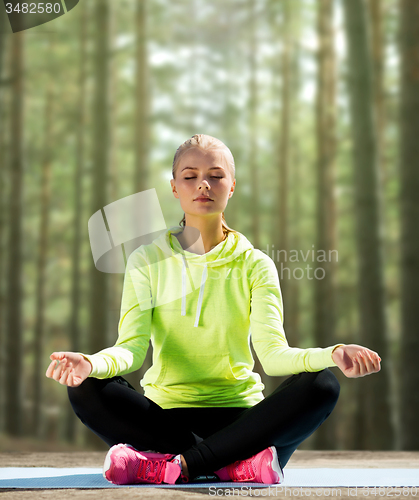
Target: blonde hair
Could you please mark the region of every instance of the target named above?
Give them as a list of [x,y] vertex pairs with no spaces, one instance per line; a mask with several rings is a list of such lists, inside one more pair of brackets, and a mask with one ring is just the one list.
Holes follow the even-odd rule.
[[[174,156],[172,168],[172,176],[174,180],[181,157],[189,150],[193,148],[197,148],[206,151],[220,151],[223,155],[226,162],[232,178],[233,180],[235,177],[235,165],[234,158],[229,148],[220,140],[211,136],[203,134],[195,134],[179,146]],[[228,226],[224,216],[224,212],[222,212],[222,230],[226,238],[229,232],[237,232]],[[186,218],[184,213],[183,219],[180,221],[179,225],[184,227],[186,223]]]

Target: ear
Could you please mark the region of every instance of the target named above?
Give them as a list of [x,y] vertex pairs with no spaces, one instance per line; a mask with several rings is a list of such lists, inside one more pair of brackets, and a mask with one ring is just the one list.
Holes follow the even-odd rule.
[[231,189],[230,193],[229,194],[229,198],[231,198],[233,194],[235,189],[236,179],[234,179]]
[[179,198],[179,196],[176,190],[175,181],[174,179],[171,179],[170,182],[172,190],[173,193],[176,198]]

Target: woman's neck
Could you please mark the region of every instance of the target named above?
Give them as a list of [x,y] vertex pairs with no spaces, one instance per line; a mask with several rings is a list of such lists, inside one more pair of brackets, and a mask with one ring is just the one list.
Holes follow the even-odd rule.
[[226,236],[221,225],[220,225],[215,229],[209,229],[208,226],[199,228],[191,225],[186,224],[182,232],[177,237],[183,249],[195,254],[201,255],[208,252],[217,245],[224,240]]

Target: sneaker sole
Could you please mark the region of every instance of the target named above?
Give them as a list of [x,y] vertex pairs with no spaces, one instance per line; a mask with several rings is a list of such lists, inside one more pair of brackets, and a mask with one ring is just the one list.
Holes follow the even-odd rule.
[[273,454],[273,457],[271,465],[273,470],[278,474],[280,481],[275,484],[280,484],[284,479],[283,471],[281,469],[278,458],[277,451],[275,446],[271,446],[270,448]]

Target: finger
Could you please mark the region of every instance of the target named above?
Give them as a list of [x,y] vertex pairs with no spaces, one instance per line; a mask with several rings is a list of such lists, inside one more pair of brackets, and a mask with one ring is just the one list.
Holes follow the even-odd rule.
[[63,368],[59,382],[62,384],[67,385],[67,380],[70,373],[73,369],[73,364],[71,363],[67,363]]
[[362,358],[358,353],[356,356],[356,360],[358,368],[357,377],[362,377],[365,373],[365,368],[364,363]]
[[72,387],[78,387],[82,382],[80,377],[75,377],[74,370],[70,373],[69,378],[69,385]]
[[54,359],[55,367],[54,369],[58,369],[63,367],[66,366],[66,365],[68,361],[66,357],[61,358],[63,359]]
[[65,360],[58,362],[54,370],[53,375],[53,379],[57,381],[59,381],[61,377],[63,372],[66,368],[66,360]]
[[381,358],[377,352],[370,349],[366,348],[367,352],[369,352],[369,353],[372,357],[376,356],[381,362]]
[[360,353],[359,354],[361,361],[362,359],[362,363],[364,370],[364,374],[371,373],[374,371],[374,366],[372,360],[369,355],[367,351],[367,353],[362,352]]
[[59,380],[59,383],[63,385],[67,385],[69,375],[72,369],[72,366],[67,366],[63,371],[61,376]]
[[61,368],[59,369],[61,369],[63,365],[65,365],[67,361],[67,359],[64,355],[60,355],[58,356],[54,356],[54,358],[51,357],[54,363],[54,370]]
[[380,371],[381,367],[380,364],[381,358],[380,358],[377,353],[376,356],[374,358],[374,365],[376,372]]
[[350,376],[351,378],[355,378],[360,376],[360,365],[358,360],[355,355],[355,357],[352,360],[352,368],[350,372],[351,373]]
[[57,364],[55,360],[51,362],[46,371],[46,375],[48,378],[52,378],[53,372],[56,365]]
[[54,352],[50,355],[50,359],[53,360],[61,360],[66,357],[65,356],[64,352]]
[[365,367],[363,359],[359,352],[358,354],[357,352],[356,359],[359,366],[359,372],[358,376],[361,377],[365,374]]
[[60,379],[62,374],[62,370],[60,366],[59,368],[55,369],[52,376],[53,379],[58,382]]
[[72,370],[69,375],[68,377],[67,384],[70,387],[74,387],[74,370]]
[[360,362],[360,377],[367,375],[372,369],[372,365],[371,361],[367,360],[366,356],[362,353],[358,353],[359,358]]
[[52,378],[54,370],[57,368],[58,364],[59,361],[65,357],[63,352],[55,352],[50,355],[51,362],[47,369],[46,374],[47,377]]
[[371,353],[367,351],[364,355],[365,358],[368,364],[368,372],[370,372],[371,373],[376,371],[375,363],[373,357]]
[[373,352],[367,352],[367,355],[371,361],[371,362],[373,366],[373,371],[379,371],[379,361],[377,353]]
[[368,350],[368,351],[373,359],[378,360],[376,361],[381,361],[381,358],[377,352],[370,350]]

